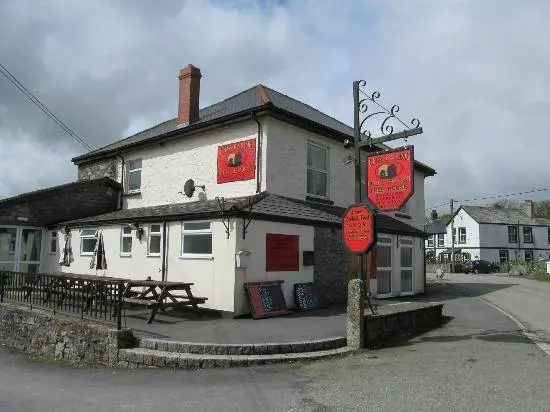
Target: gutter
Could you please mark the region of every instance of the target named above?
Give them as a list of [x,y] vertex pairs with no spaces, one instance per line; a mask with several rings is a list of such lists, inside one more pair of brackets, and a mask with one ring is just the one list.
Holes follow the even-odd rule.
[[119,153],[119,150],[117,150],[115,155],[121,159],[121,177],[120,182],[121,186],[121,190],[119,191],[119,195],[118,206],[117,210],[121,210],[122,208],[122,200],[124,189],[124,179],[125,161],[124,157]]

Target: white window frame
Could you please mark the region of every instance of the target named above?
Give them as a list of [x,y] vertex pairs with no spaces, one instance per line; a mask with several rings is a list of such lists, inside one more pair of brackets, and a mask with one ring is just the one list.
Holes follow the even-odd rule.
[[[136,159],[128,160],[127,165],[127,189],[128,187],[127,193],[139,193],[141,192],[142,180],[142,173],[143,159],[139,158]],[[140,176],[140,187],[136,189],[130,189],[130,175],[133,173],[137,173],[135,172],[139,172]],[[131,164],[133,163],[131,162],[139,162],[137,161],[141,162],[139,167],[132,168]]]
[[[48,231],[48,250],[49,254],[57,254],[59,248],[58,245],[58,231]],[[52,250],[52,245],[56,246],[55,247],[54,250]]]
[[[530,244],[534,243],[533,230],[533,228],[528,226],[524,226],[522,229],[523,239],[523,243],[528,243]],[[527,229],[531,232],[528,234],[526,234],[526,229]],[[526,239],[530,238],[529,239],[529,240]]]
[[377,287],[377,298],[381,298],[390,297],[393,295],[393,290],[394,286],[393,281],[393,274],[394,252],[394,246],[393,248],[394,243],[392,237],[384,236],[377,236],[377,249],[381,247],[386,247],[390,249],[390,265],[392,266],[386,267],[380,267],[376,266],[377,274],[377,280],[380,274],[380,271],[389,271],[390,281],[390,289],[389,293],[385,293],[381,294],[378,290],[378,284]]
[[409,216],[409,203],[408,201],[403,204],[403,206],[396,212],[399,214],[405,215]]
[[[120,248],[120,256],[131,256],[132,254],[133,242],[132,229],[128,226],[121,226]],[[131,241],[130,246],[130,251],[126,253],[123,249],[123,244],[124,238],[130,238]],[[129,230],[129,233],[125,233],[124,230]]]
[[458,243],[461,244],[465,244],[466,242],[466,238],[467,234],[466,231],[466,227],[459,227],[458,230]]
[[445,234],[438,234],[437,237],[437,247],[443,247],[445,246],[444,239]]
[[431,247],[432,249],[435,245],[435,236],[437,235],[431,234],[433,235],[429,235],[427,241],[427,247]]
[[[525,262],[532,261],[534,261],[534,251],[532,250],[525,250],[524,253],[525,258]],[[528,252],[529,253],[531,257],[532,258],[528,260],[527,257]]]
[[[518,237],[519,235],[518,230],[516,226],[508,226],[508,243],[518,243]],[[515,241],[511,240],[512,239],[511,233],[516,233],[515,234],[515,236],[513,238],[515,238]],[[512,232],[511,231],[512,229]]]
[[[208,254],[188,253],[184,253],[184,244],[186,235],[187,236],[211,234],[212,249],[213,251],[213,234],[212,221],[204,220],[199,221],[187,221],[181,223],[181,237],[180,258],[185,259],[213,259],[213,253]],[[209,229],[185,229],[185,223],[209,223]]]
[[[414,239],[410,238],[405,238],[399,237],[399,253],[397,258],[398,260],[399,273],[400,287],[400,295],[405,296],[414,294],[414,265],[415,261],[414,250]],[[403,291],[403,287],[401,283],[402,275],[403,270],[411,270],[411,291]],[[411,249],[411,266],[401,266],[401,249]]]
[[[98,236],[98,229],[92,228],[85,228],[80,230],[80,235],[79,233],[80,241],[80,246],[79,250],[80,252],[80,256],[92,256],[94,252],[94,250],[93,250],[89,252],[84,252],[83,249],[83,243],[84,245],[83,239],[96,239],[96,244],[97,246]],[[83,236],[83,231],[92,231],[96,232],[92,235],[87,235]],[[95,246],[94,244],[94,248],[95,250]]]
[[[501,249],[503,250],[499,250],[499,261],[500,263],[504,263],[509,261],[509,251],[505,249]],[[504,260],[503,261],[503,256],[506,259]]]
[[[328,199],[330,194],[330,156],[329,147],[311,141],[307,141],[306,152],[306,191],[307,195],[324,199]],[[326,177],[326,195],[321,195],[308,192],[308,184],[307,172],[311,170],[316,172],[325,173]],[[318,169],[307,164],[307,153],[309,146],[312,146],[324,150],[326,158],[325,160],[326,166],[326,170]]]
[[[148,229],[147,242],[147,256],[154,257],[159,257],[161,254],[163,246],[162,229],[162,224],[158,224],[157,223],[153,224],[150,224]],[[160,248],[159,252],[151,252],[151,237],[156,236],[160,237],[160,243],[159,241]],[[159,230],[158,232],[154,231],[154,233],[152,230],[153,226],[159,226]]]

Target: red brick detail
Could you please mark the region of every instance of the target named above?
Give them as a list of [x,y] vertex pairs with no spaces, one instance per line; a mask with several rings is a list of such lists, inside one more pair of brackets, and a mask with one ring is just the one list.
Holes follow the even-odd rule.
[[199,120],[199,107],[200,85],[201,74],[199,69],[192,65],[189,65],[179,71],[179,91],[178,114],[178,123],[182,125],[190,124]]

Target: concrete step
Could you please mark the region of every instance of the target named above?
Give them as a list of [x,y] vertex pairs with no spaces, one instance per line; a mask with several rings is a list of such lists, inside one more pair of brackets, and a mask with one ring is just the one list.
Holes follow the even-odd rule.
[[147,338],[140,338],[137,347],[144,349],[158,350],[167,352],[197,354],[224,355],[263,355],[314,352],[341,348],[346,346],[346,337],[333,337],[324,339],[283,343],[238,344],[199,343],[171,341],[167,340]]
[[141,348],[123,349],[119,349],[119,360],[118,365],[122,367],[153,367],[195,369],[218,368],[241,367],[291,362],[306,361],[316,360],[333,356],[341,355],[351,351],[347,346],[341,348],[309,352],[277,354],[259,355],[225,355],[205,354],[179,353]]

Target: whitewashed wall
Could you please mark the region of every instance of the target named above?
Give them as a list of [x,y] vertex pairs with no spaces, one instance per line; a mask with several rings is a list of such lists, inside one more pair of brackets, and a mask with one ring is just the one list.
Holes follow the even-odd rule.
[[[338,206],[346,207],[355,202],[354,185],[354,163],[345,164],[344,159],[349,155],[354,155],[353,149],[345,149],[342,143],[337,142],[321,135],[316,134],[274,119],[270,119],[266,122],[268,131],[267,146],[267,188],[269,192],[296,198],[304,199],[307,194],[307,142],[309,141],[328,148],[329,164],[329,177],[328,198]],[[425,207],[424,196],[424,175],[415,171],[414,181],[415,191],[408,203],[410,219],[396,217],[400,220],[423,231],[425,219],[424,211]],[[389,214],[395,217],[395,212]]]
[[[291,308],[295,307],[294,290],[294,283],[313,281],[313,266],[303,266],[302,255],[302,250],[313,250],[314,244],[314,228],[309,226],[259,221],[253,220],[250,225],[245,240],[241,236],[237,236],[237,249],[244,249],[251,252],[248,268],[237,269],[235,288],[235,308],[236,314],[249,313],[249,306],[244,287],[244,282],[283,280],[282,288],[287,305]],[[267,233],[294,235],[299,235],[299,252],[300,260],[299,271],[266,272],[266,237]]]
[[[141,193],[137,195],[124,196],[124,208],[134,208],[147,206],[195,201],[204,198],[213,200],[216,196],[225,197],[234,197],[254,194],[258,188],[256,178],[250,180],[217,184],[217,154],[218,146],[250,139],[257,139],[257,124],[251,120],[237,124],[231,125],[210,131],[168,142],[162,145],[151,146],[125,153],[126,164],[131,160],[142,158]],[[185,181],[190,178],[194,179],[196,185],[206,185],[205,193],[201,189],[197,189],[192,199],[178,193],[183,191]],[[118,176],[121,175],[121,160],[118,158]],[[265,159],[266,147],[262,144],[262,155]],[[263,162],[264,173],[259,176],[265,176],[265,162]],[[265,190],[264,182],[261,190]],[[256,176],[259,171],[256,167]],[[265,131],[263,139],[265,142]]]

